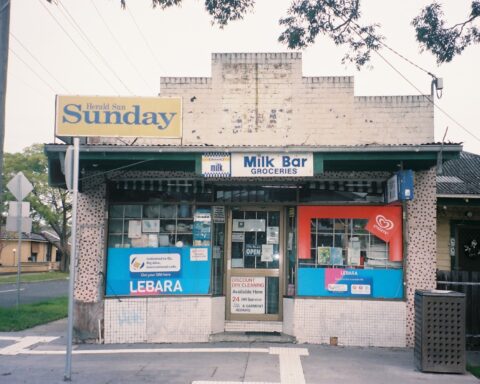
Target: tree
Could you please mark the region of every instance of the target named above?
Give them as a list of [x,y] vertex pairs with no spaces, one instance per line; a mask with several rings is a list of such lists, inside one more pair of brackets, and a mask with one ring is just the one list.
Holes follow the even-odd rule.
[[[379,32],[380,24],[361,25],[360,20],[360,0],[293,0],[286,16],[278,22],[285,28],[279,37],[279,41],[285,43],[290,49],[302,49],[315,42],[318,35],[324,35],[333,40],[335,44],[347,46],[349,50],[341,62],[351,61],[359,68],[370,60],[372,52],[378,50],[382,47],[384,38]],[[448,62],[470,45],[480,43],[480,30],[477,23],[480,18],[480,0],[471,0],[471,13],[464,21],[450,27],[446,24],[441,6],[434,2],[423,9],[420,14],[412,22],[417,40],[422,50],[428,50],[436,57],[438,64]],[[205,9],[213,17],[213,22],[222,27],[232,21],[241,19],[254,8],[255,0],[205,0]],[[183,0],[151,0],[154,8],[165,9],[172,6],[180,6]],[[128,0],[120,0],[121,7],[125,8]]]
[[[17,173],[22,171],[27,178],[33,185],[33,191],[27,196],[26,201],[30,202],[33,221],[34,231],[38,231],[44,226],[50,227],[56,233],[59,238],[59,249],[62,255],[61,264],[61,268],[63,271],[67,270],[69,261],[70,249],[68,243],[70,232],[71,202],[69,196],[68,191],[52,187],[48,185],[48,162],[43,150],[43,144],[34,144],[20,153],[5,153],[4,162],[4,174],[5,180],[9,180]],[[13,196],[6,190],[4,190],[5,200],[14,200]]]

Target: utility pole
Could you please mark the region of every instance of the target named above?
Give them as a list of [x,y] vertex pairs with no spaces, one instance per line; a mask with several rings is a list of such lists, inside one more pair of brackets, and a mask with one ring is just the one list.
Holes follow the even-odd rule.
[[5,124],[6,94],[7,88],[7,73],[8,63],[9,41],[10,8],[10,0],[0,0],[0,206],[3,201],[3,171]]

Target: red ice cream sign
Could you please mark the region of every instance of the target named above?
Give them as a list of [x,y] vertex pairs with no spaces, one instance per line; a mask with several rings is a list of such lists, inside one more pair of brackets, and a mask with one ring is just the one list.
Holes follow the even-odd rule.
[[370,217],[365,229],[379,238],[385,241],[385,242],[389,242],[395,234],[399,233],[402,224],[399,215],[391,214],[387,211],[383,209],[373,213]]
[[403,259],[402,242],[402,210],[401,206],[395,205],[387,206],[300,206],[298,209],[298,255],[299,259],[307,259],[311,258],[312,243],[312,219],[368,219],[365,229],[382,240],[389,243],[389,261],[400,261]]

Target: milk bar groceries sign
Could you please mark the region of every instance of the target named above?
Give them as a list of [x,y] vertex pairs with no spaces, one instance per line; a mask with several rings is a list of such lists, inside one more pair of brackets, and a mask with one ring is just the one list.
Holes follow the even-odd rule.
[[202,174],[206,177],[297,177],[313,176],[313,153],[234,153],[232,154],[204,154],[202,158]]
[[182,107],[181,98],[139,97],[110,97],[88,96],[57,96],[56,103],[56,136],[79,136],[84,137],[88,136],[105,137],[147,137],[170,138],[182,138]]

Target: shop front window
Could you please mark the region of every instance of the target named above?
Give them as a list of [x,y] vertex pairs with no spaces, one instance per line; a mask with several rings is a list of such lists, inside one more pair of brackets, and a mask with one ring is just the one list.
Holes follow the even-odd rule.
[[132,296],[198,294],[223,294],[223,248],[225,227],[224,207],[216,207],[197,205],[187,202],[169,204],[162,202],[156,204],[151,201],[147,203],[129,204],[111,204],[109,211],[106,296]]
[[320,296],[372,298],[403,298],[402,226],[401,215],[401,207],[395,206],[386,207],[358,206],[331,206],[329,207],[299,207],[298,232],[299,238],[297,295],[303,296]]

